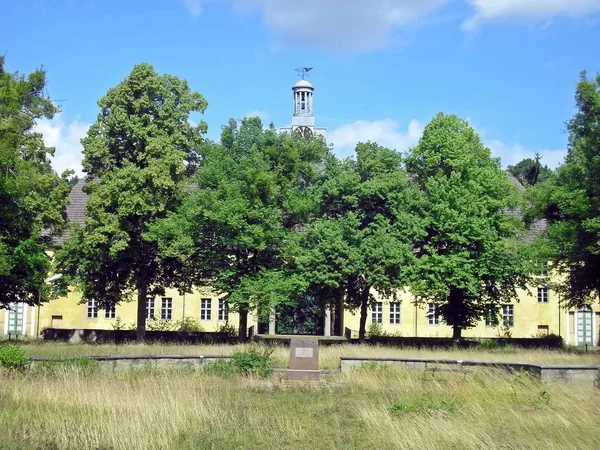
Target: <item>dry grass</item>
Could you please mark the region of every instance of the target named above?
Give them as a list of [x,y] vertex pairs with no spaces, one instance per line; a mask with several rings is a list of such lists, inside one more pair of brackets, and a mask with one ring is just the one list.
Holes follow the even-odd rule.
[[[436,349],[395,348],[379,346],[342,344],[344,345],[320,346],[320,368],[331,369],[339,368],[339,357],[344,356],[428,358],[516,362],[546,364],[600,365],[600,352],[592,352],[585,354],[553,350],[530,350],[511,348],[492,350],[474,349],[470,350],[462,349],[450,350]],[[217,355],[228,354],[246,347],[239,345],[171,345],[167,344],[141,345],[135,344],[113,345],[68,344],[54,343],[31,343],[23,347],[29,356],[68,357],[118,355]],[[284,346],[275,346],[273,354],[276,367],[287,368],[289,356],[289,348]]]
[[600,449],[597,420],[600,415],[600,391],[578,384],[541,384],[528,376],[486,371],[471,374],[435,373],[387,367],[367,367],[344,375],[325,386],[284,386],[276,379],[220,378],[189,369],[181,370],[89,371],[64,367],[51,370],[33,370],[20,373],[0,373],[0,447],[4,449],[257,449],[488,449]]

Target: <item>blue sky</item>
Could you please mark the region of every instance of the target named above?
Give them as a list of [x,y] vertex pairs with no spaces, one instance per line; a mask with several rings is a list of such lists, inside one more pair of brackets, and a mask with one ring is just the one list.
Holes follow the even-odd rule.
[[42,65],[47,69],[49,95],[59,103],[62,113],[51,121],[42,121],[38,126],[48,144],[58,148],[54,164],[59,171],[69,167],[80,172],[81,148],[79,141],[98,113],[97,100],[128,74],[136,63],[149,62],[158,70],[187,79],[192,88],[202,93],[210,104],[204,118],[209,124],[208,137],[215,139],[228,118],[258,115],[279,127],[291,123],[291,87],[296,80],[295,67],[312,65],[311,80],[315,87],[315,124],[328,128],[328,139],[341,157],[351,155],[356,141],[370,139],[403,152],[417,143],[424,126],[439,111],[453,113],[469,120],[495,155],[507,165],[539,152],[548,165],[555,166],[564,158],[567,141],[564,123],[574,112],[574,89],[581,69],[593,74],[600,71],[597,46],[600,41],[600,0],[143,0],[4,0],[0,33],[0,52],[6,56],[6,69],[26,73]]

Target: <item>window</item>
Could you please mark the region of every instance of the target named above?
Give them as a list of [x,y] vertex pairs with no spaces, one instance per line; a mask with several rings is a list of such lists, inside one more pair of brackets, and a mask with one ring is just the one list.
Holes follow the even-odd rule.
[[162,298],[161,313],[161,319],[164,320],[171,320],[172,316],[172,299],[170,298]]
[[542,267],[539,273],[540,276],[544,276],[544,277],[548,276],[548,263],[546,262],[542,264]]
[[200,319],[208,321],[211,320],[211,307],[212,299],[210,298],[202,298],[201,300]]
[[548,303],[548,289],[546,288],[542,288],[538,287],[537,290],[537,295],[538,303]]
[[538,325],[538,334],[537,332],[538,337],[541,336],[548,336],[549,334],[549,326],[547,325]]
[[391,303],[390,304],[390,324],[400,324],[400,305],[402,305],[398,302],[393,302]]
[[227,322],[229,319],[229,306],[227,301],[223,299],[219,299],[218,310],[218,320],[221,321]]
[[105,309],[105,319],[114,319],[116,316],[116,307],[114,304],[112,307],[108,308]]
[[498,326],[498,320],[495,308],[491,307],[490,307],[486,309],[485,318],[485,326],[490,327],[494,327]]
[[154,320],[155,304],[154,298],[147,298],[146,311],[146,319],[149,320]]
[[504,327],[513,327],[514,325],[514,305],[503,305],[502,308],[502,322]]
[[375,302],[372,307],[372,323],[376,323],[381,324],[383,320],[382,321],[383,315],[383,303],[381,302]]
[[87,318],[97,318],[98,316],[98,312],[97,303],[95,299],[88,299],[87,306]]
[[432,303],[429,303],[428,310],[428,317],[429,325],[439,325],[439,315],[437,311],[436,305]]

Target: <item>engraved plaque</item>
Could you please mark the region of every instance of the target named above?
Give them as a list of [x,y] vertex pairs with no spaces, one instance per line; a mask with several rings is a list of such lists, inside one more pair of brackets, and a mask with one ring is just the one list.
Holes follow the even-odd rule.
[[313,356],[313,348],[311,347],[299,347],[295,349],[295,356],[299,358],[312,358]]

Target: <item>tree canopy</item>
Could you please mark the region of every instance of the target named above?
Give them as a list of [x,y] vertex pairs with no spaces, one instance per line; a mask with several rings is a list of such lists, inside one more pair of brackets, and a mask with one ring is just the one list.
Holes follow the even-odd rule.
[[112,306],[122,301],[131,299],[137,290],[137,331],[139,340],[145,339],[146,305],[148,296],[162,294],[165,287],[176,286],[181,281],[183,268],[177,258],[159,260],[158,243],[147,233],[151,223],[158,220],[177,208],[184,196],[187,182],[186,173],[194,170],[206,125],[203,121],[194,127],[189,121],[190,112],[204,112],[208,104],[200,94],[191,90],[186,81],[167,74],[159,75],[148,63],[135,65],[130,75],[99,100],[100,113],[83,140],[84,153],[83,165],[86,176],[88,198],[85,227],[75,228],[73,235],[56,254],[57,270],[64,274],[63,284],[74,283],[81,289],[83,300],[94,298],[100,308]]
[[500,305],[517,297],[516,288],[526,287],[530,271],[525,244],[520,244],[520,220],[505,212],[518,206],[520,196],[500,166],[467,122],[453,115],[446,115],[439,113],[426,127],[418,144],[407,157],[407,167],[423,195],[421,214],[424,220],[425,236],[415,244],[419,254],[410,284],[417,301],[433,303],[445,322],[453,328],[454,338],[460,338],[462,329],[471,327],[486,314],[496,315]]
[[18,73],[7,72],[4,67],[4,57],[0,56],[0,308],[7,307],[10,303],[19,301],[34,304],[46,298],[48,293],[43,287],[51,265],[50,257],[46,253],[47,245],[52,234],[61,232],[65,222],[64,211],[66,206],[68,189],[67,172],[60,178],[52,168],[49,161],[55,150],[45,146],[40,133],[36,133],[34,129],[37,119],[52,118],[58,109],[45,93],[46,79],[44,70],[39,69],[26,76]]
[[509,165],[507,170],[520,181],[523,185],[534,185],[547,179],[551,176],[552,170],[546,165],[541,165],[541,156],[536,154],[535,159],[525,158],[515,165]]
[[569,135],[568,153],[564,164],[556,169],[556,175],[537,186],[531,193],[533,204],[531,215],[537,218],[541,217],[547,219],[547,233],[537,242],[547,250],[543,256],[555,261],[553,269],[562,275],[553,287],[561,293],[564,301],[570,306],[577,307],[590,303],[593,298],[597,299],[600,292],[600,74],[594,79],[588,79],[587,74],[583,71],[575,93],[576,113],[567,124]]
[[395,298],[397,289],[403,287],[407,279],[405,270],[413,261],[412,243],[419,233],[419,221],[413,213],[413,203],[418,193],[411,189],[399,153],[370,142],[356,145],[356,160],[331,161],[327,169],[327,179],[319,192],[319,214],[317,219],[307,227],[305,235],[300,239],[296,261],[298,269],[308,286],[308,291],[313,295],[329,301],[343,298],[346,307],[351,310],[360,309],[359,339],[364,340],[369,306],[375,301],[374,291],[387,298]]
[[259,118],[244,118],[240,124],[232,120],[223,130],[220,144],[206,145],[194,190],[177,211],[153,227],[152,233],[161,241],[161,251],[164,256],[178,258],[190,269],[189,278],[195,285],[209,285],[218,292],[223,293],[234,311],[240,312],[240,338],[245,339],[248,312],[256,309],[263,319],[272,307],[285,302],[293,302],[298,290],[298,278],[289,275],[285,247],[292,233],[305,223],[316,206],[313,190],[322,176],[322,167],[330,152],[322,139],[305,139],[287,134],[278,134],[274,128],[264,129]]

